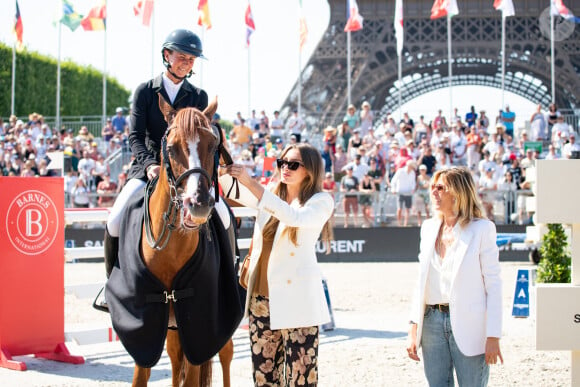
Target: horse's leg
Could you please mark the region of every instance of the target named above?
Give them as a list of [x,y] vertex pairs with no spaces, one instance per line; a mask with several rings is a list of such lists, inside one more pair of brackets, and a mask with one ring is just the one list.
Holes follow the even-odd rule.
[[223,387],[230,387],[231,383],[230,378],[230,367],[233,357],[234,352],[234,348],[233,339],[230,339],[219,352],[219,358],[222,370],[223,378]]
[[201,366],[192,364],[184,358],[184,373],[183,386],[202,387],[210,387],[212,384],[212,359],[209,360],[202,364]]
[[179,387],[182,379],[183,379],[184,363],[183,365],[184,357],[183,353],[179,339],[178,331],[170,328],[167,332],[166,346],[166,350],[170,359],[171,363],[172,371],[172,383],[173,387]]
[[135,365],[133,378],[132,387],[146,387],[151,373],[151,368],[144,368],[137,365]]

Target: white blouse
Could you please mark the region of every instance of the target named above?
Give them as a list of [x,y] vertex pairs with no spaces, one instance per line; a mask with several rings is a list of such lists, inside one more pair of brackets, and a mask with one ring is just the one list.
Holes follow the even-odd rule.
[[427,282],[425,298],[427,305],[442,304],[449,304],[453,267],[454,254],[457,247],[457,243],[460,238],[460,227],[457,225],[453,228],[454,240],[452,245],[446,249],[445,257],[441,257],[433,248],[433,256],[431,257]]

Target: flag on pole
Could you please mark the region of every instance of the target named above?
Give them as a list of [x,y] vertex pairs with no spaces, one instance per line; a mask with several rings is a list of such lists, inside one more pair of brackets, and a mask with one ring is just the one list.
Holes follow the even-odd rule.
[[21,49],[23,46],[23,26],[22,19],[19,8],[18,1],[16,0],[16,8],[14,25],[13,30],[18,48]]
[[576,23],[580,23],[580,17],[576,17],[563,3],[563,0],[551,0],[551,15],[554,16],[560,16],[564,18],[565,19],[572,21]]
[[508,17],[513,16],[515,15],[515,11],[514,7],[513,2],[512,0],[494,0],[494,4],[493,5],[495,9],[502,12],[502,17]]
[[358,6],[356,0],[347,0],[347,22],[344,29],[345,32],[352,32],[360,30],[363,28],[363,17],[359,13]]
[[79,14],[75,11],[73,6],[71,2],[67,0],[62,0],[62,14],[59,22],[63,24],[69,28],[73,32],[80,26],[83,16]]
[[457,4],[457,0],[435,0],[431,12],[431,20],[447,16],[452,17],[459,13]]
[[399,56],[401,55],[404,43],[403,12],[403,0],[396,0],[394,18],[394,24],[395,34],[396,40],[397,52]]
[[153,12],[154,4],[154,0],[140,0],[134,5],[133,9],[135,16],[141,19],[143,25],[148,27],[150,24]]
[[308,32],[308,28],[306,22],[303,12],[302,4],[302,0],[299,1],[300,7],[300,11],[299,9],[300,14],[299,27],[299,47],[301,51],[307,39]]
[[198,21],[198,25],[205,27],[208,31],[212,27],[210,15],[209,10],[208,0],[199,0],[198,7],[199,14]]
[[106,9],[105,0],[101,0],[99,5],[92,8],[86,16],[82,19],[81,24],[85,31],[94,31],[105,30],[106,26]]
[[255,26],[253,17],[249,1],[248,4],[245,14],[246,34],[246,44],[248,48],[250,45],[250,37],[255,30]]

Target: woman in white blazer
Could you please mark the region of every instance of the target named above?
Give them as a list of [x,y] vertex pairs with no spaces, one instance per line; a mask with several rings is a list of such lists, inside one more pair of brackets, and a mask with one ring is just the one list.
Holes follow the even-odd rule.
[[435,217],[424,222],[421,229],[418,282],[412,307],[407,349],[409,358],[418,361],[417,349],[422,346],[425,375],[430,386],[454,386],[454,370],[460,386],[487,386],[490,364],[495,364],[499,361],[503,362],[499,341],[502,328],[501,282],[495,225],[486,219],[470,171],[463,167],[453,167],[435,172],[430,189]]
[[228,173],[219,179],[225,193],[232,184],[231,178],[237,178],[241,184],[239,198],[234,200],[258,210],[253,233],[245,313],[249,318],[254,383],[258,385],[317,385],[318,326],[329,322],[330,318],[322,284],[322,274],[317,262],[315,247],[320,234],[327,243],[331,238],[331,228],[329,223],[334,207],[333,197],[322,190],[324,171],[322,159],[317,149],[308,144],[302,143],[288,146],[277,161],[277,167],[272,182],[267,189],[250,177],[243,166],[235,164],[226,168]]

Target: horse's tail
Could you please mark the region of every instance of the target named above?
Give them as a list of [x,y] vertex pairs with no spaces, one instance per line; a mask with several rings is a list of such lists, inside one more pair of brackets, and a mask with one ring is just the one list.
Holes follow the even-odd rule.
[[211,387],[212,383],[212,358],[204,363],[200,366],[199,383],[200,386],[205,387]]

